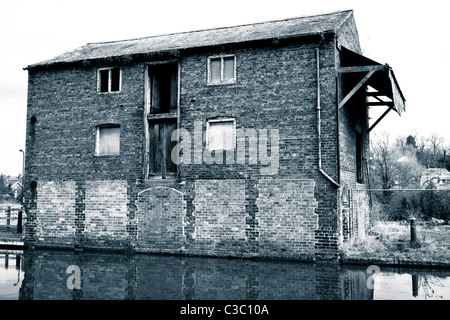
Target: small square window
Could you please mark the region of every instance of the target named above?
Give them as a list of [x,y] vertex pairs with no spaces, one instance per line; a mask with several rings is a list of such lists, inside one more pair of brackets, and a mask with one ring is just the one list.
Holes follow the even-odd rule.
[[215,120],[209,120],[207,124],[207,149],[211,151],[214,150],[234,150],[236,142],[235,135],[235,127],[236,127],[234,119],[222,119],[218,120],[214,119]]
[[100,93],[117,92],[121,90],[121,72],[120,68],[109,68],[107,69],[99,69],[98,72],[98,90]]
[[208,58],[208,84],[219,84],[234,83],[236,80],[235,55],[225,55],[223,56],[216,56]]
[[106,126],[101,126],[97,127],[96,155],[120,155],[120,125],[108,125]]

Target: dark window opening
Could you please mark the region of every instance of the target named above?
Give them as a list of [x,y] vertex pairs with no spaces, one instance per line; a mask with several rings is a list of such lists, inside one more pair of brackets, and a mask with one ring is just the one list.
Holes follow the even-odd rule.
[[356,132],[356,175],[357,181],[358,183],[362,183],[364,182],[363,175],[363,151],[362,134],[358,132]]
[[118,68],[113,68],[115,69],[111,69],[111,92],[121,91],[120,90],[120,69]]
[[103,92],[108,92],[109,84],[109,70],[101,70],[99,71],[100,81],[100,92],[105,93]]
[[149,74],[151,93],[151,108],[150,113],[154,114],[167,113],[177,113],[178,97],[178,65],[173,63],[169,64],[153,65],[149,67]]
[[120,68],[112,68],[110,69],[103,69],[99,70],[99,92],[102,93],[112,92],[116,92],[120,91],[120,83],[121,81]]

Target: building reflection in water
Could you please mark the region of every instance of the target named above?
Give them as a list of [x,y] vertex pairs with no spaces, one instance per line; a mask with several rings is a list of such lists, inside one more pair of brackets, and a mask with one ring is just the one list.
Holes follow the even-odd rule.
[[[386,299],[450,299],[450,271],[435,274],[382,272],[373,275],[373,286],[368,286],[369,276],[364,266],[348,268],[333,264],[263,261],[166,256],[139,254],[113,254],[85,252],[31,250],[15,255],[0,253],[4,266],[0,265],[0,299],[14,299],[31,300],[67,299],[72,300],[96,300],[100,299],[117,300],[359,300]],[[15,263],[15,267],[11,269],[11,263]],[[15,280],[11,272],[15,271]]]

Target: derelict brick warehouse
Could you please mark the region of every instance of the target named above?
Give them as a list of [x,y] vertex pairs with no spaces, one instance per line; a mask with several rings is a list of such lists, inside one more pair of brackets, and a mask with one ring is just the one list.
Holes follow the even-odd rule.
[[351,237],[361,236],[370,220],[368,197],[348,198],[349,190],[367,188],[366,160],[369,152],[369,106],[381,106],[399,113],[404,110],[404,99],[390,67],[362,56],[352,10],[334,13],[247,25],[104,43],[92,43],[47,61],[27,66],[29,79],[25,176],[26,218],[26,246],[35,247],[96,248],[179,254],[312,260],[337,258],[339,245]]

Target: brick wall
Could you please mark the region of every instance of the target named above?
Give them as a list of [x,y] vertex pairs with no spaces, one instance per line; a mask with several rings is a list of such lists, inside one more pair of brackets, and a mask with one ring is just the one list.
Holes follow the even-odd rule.
[[52,181],[46,182],[42,181],[38,195],[37,206],[37,226],[35,236],[39,242],[44,242],[53,246],[72,245],[75,234],[75,197],[76,187],[74,182],[56,182]]
[[202,252],[209,255],[224,255],[235,256],[243,254],[246,237],[245,185],[243,180],[214,180],[195,180],[195,198],[193,204],[195,208],[194,214],[195,224],[195,231],[194,235],[195,243],[195,251]]
[[318,218],[315,212],[317,205],[314,195],[314,180],[261,179],[258,186],[259,196],[256,202],[259,210],[257,215],[259,235],[258,239],[260,248],[259,252],[260,256],[274,256],[294,258],[308,260],[313,260],[315,252],[315,231],[318,226]]
[[[267,140],[268,150],[279,154],[273,178],[260,172],[268,166],[261,163],[249,164],[249,153],[244,164],[180,164],[181,185],[174,180],[171,188],[149,188],[143,177],[145,133],[144,106],[144,82],[145,60],[84,62],[78,66],[29,71],[29,91],[27,124],[26,187],[36,180],[37,189],[26,188],[29,222],[30,242],[37,242],[42,223],[47,219],[60,221],[60,217],[46,216],[47,207],[41,203],[52,183],[62,187],[63,196],[57,200],[70,205],[74,217],[64,221],[74,233],[73,245],[83,247],[126,248],[136,246],[139,250],[237,256],[292,257],[312,259],[336,257],[339,234],[338,191],[318,171],[316,50],[320,38],[307,38],[301,41],[285,40],[264,43],[256,49],[248,44],[189,50],[181,52],[180,126],[193,134],[195,123],[199,123],[204,135],[207,120],[216,117],[231,117],[235,119],[237,129],[279,130],[279,145]],[[325,171],[334,178],[338,177],[336,107],[336,58],[334,38],[326,38],[320,48],[320,75],[322,131],[322,164]],[[236,54],[237,83],[225,85],[207,85],[207,56],[228,53]],[[95,156],[96,126],[108,123],[120,124],[121,151],[119,156]],[[102,94],[97,93],[97,67],[120,66],[122,70],[122,92]],[[66,195],[65,188],[74,192]],[[205,147],[204,136],[200,146]],[[33,115],[37,121],[31,123]]]
[[[338,226],[337,204],[338,200],[338,191],[318,172],[317,105],[316,49],[320,39],[309,39],[304,42],[291,42],[265,45],[256,50],[245,46],[215,49],[205,52],[190,51],[185,54],[181,63],[182,84],[181,97],[181,127],[193,133],[195,121],[202,121],[204,133],[207,119],[218,117],[235,117],[237,129],[279,129],[279,164],[276,177],[287,179],[310,179],[315,181],[314,198],[317,202],[316,212],[318,219],[316,244],[322,257],[335,257],[337,252]],[[320,46],[320,64],[322,135],[322,166],[327,173],[336,179],[338,175],[337,162],[336,83],[335,52],[334,39],[327,38]],[[257,193],[254,182],[266,176],[260,174],[261,164],[251,165],[247,154],[245,165],[207,165],[185,164],[181,165],[181,174],[183,179],[225,179],[236,178],[249,180],[247,189],[248,201],[255,201]],[[207,86],[206,58],[213,54],[236,54],[236,83],[227,85]],[[254,205],[247,205],[247,216],[258,214],[258,208]],[[325,236],[333,244],[324,248]],[[253,232],[259,229],[253,223]]]
[[137,202],[136,223],[138,232],[137,233],[136,244],[138,251],[153,252],[176,252],[183,253],[185,244],[185,232],[184,228],[186,215],[186,204],[183,193],[171,187],[159,186],[146,189],[139,193]]
[[84,228],[84,241],[83,246],[90,247],[90,246],[99,247],[128,247],[130,240],[129,235],[126,228],[128,220],[127,199],[127,181],[122,181],[115,180],[111,181],[90,181],[86,182],[86,191],[84,217],[85,215]]
[[[29,71],[27,123],[26,185],[35,180],[57,181],[62,179],[76,181],[131,178],[138,179],[142,174],[143,141],[144,137],[143,106],[143,65],[119,63],[122,68],[122,92],[103,94],[97,93],[97,68],[111,65],[106,62],[93,65]],[[111,123],[120,125],[121,133],[120,156],[95,156],[96,138],[96,126]],[[35,124],[30,120],[35,117]]]

